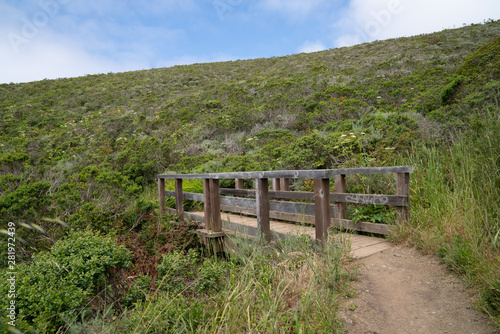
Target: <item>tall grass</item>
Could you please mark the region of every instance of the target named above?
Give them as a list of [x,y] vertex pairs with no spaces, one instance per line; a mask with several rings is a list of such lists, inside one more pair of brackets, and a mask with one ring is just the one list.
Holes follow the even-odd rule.
[[467,282],[481,291],[484,309],[500,322],[500,117],[498,112],[485,115],[475,132],[462,133],[449,147],[435,146],[429,147],[423,144],[415,145],[406,163],[414,165],[416,171],[411,177],[411,219],[408,225],[404,225],[397,231],[396,236],[428,252],[438,253],[451,268],[464,276]]
[[[163,289],[162,287],[173,279],[169,273],[154,295],[150,296],[147,301],[136,305],[135,309],[125,313],[119,320],[109,324],[104,332],[113,333],[124,332],[135,333],[276,333],[343,333],[343,323],[339,317],[343,297],[349,294],[348,282],[354,278],[355,273],[347,270],[344,264],[349,261],[348,254],[349,245],[342,237],[327,244],[322,248],[318,247],[313,240],[307,237],[291,238],[279,242],[278,247],[267,246],[259,240],[235,239],[236,249],[227,259],[211,258],[205,260],[178,289]],[[168,267],[177,268],[185,266],[170,262]],[[199,287],[205,287],[210,286],[219,288],[199,291]],[[185,264],[186,260],[178,260]]]

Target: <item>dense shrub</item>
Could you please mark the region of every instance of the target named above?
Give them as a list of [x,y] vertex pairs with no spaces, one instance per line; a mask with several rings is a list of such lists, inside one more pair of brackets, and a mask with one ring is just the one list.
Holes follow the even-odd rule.
[[455,93],[458,88],[464,79],[463,75],[458,77],[454,79],[454,80],[444,87],[440,97],[441,101],[441,105],[446,105],[451,100]]
[[0,221],[7,221],[14,217],[31,220],[38,218],[42,215],[47,212],[46,208],[50,201],[50,196],[48,192],[51,185],[49,182],[38,181],[20,186],[12,192],[5,192],[0,198]]
[[[88,230],[81,232],[71,232],[68,237],[55,243],[50,252],[43,252],[34,256],[29,264],[25,263],[17,266],[16,295],[17,318],[19,327],[25,330],[31,326],[37,331],[43,333],[53,333],[63,326],[67,319],[75,318],[86,309],[90,309],[94,300],[106,287],[109,277],[108,269],[117,267],[122,269],[130,264],[130,253],[122,246],[117,246],[111,237],[105,237]],[[8,270],[4,270],[1,274],[4,283],[9,276]],[[8,287],[2,284],[2,295],[6,296]],[[5,297],[2,301],[2,309],[6,309],[8,301]]]

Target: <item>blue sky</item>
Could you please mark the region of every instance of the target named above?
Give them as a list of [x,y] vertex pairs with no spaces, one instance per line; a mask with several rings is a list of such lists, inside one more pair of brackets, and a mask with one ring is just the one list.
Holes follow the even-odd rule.
[[500,19],[500,1],[494,0],[229,0],[0,0],[0,83],[21,82],[100,73],[117,72],[164,67],[185,64],[279,56],[347,46],[369,41],[427,33],[492,19]]

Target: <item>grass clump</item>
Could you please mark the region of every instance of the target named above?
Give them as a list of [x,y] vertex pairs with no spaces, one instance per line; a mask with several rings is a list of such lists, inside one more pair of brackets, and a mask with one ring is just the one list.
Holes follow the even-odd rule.
[[347,255],[348,245],[345,240],[332,240],[322,248],[308,237],[282,239],[277,247],[263,245],[260,240],[250,241],[237,238],[232,241],[238,246],[226,259],[214,257],[200,258],[194,251],[174,252],[164,256],[162,262],[158,267],[158,283],[156,293],[143,302],[138,302],[133,310],[124,313],[118,321],[109,326],[108,334],[123,331],[133,333],[236,333],[251,332],[284,333],[294,332],[309,333],[343,333],[343,325],[338,315],[343,297],[349,294],[347,283],[354,278],[354,273],[347,270],[344,265],[348,260]]
[[500,117],[498,112],[486,114],[480,121],[482,132],[465,132],[449,147],[445,147],[417,145],[409,158],[409,163],[415,166],[415,172],[412,176],[411,187],[412,191],[411,220],[408,225],[400,227],[399,236],[405,238],[412,244],[428,252],[437,252],[448,266],[465,278],[467,283],[483,292],[483,308],[500,323],[500,309],[498,301],[500,297],[500,238],[500,142]]

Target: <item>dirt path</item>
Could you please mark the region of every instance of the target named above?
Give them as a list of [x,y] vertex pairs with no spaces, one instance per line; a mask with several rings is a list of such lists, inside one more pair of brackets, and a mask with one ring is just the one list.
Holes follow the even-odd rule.
[[388,334],[423,333],[427,334],[448,333],[454,334],[461,333],[475,334],[492,333],[499,333],[486,317],[473,307],[473,301],[467,294],[463,285],[440,263],[437,257],[421,255],[418,251],[402,247],[394,247],[361,260],[363,264],[358,281],[354,283],[354,287],[358,292],[358,296],[347,303],[348,309],[344,311],[344,316],[348,333],[357,334]]

